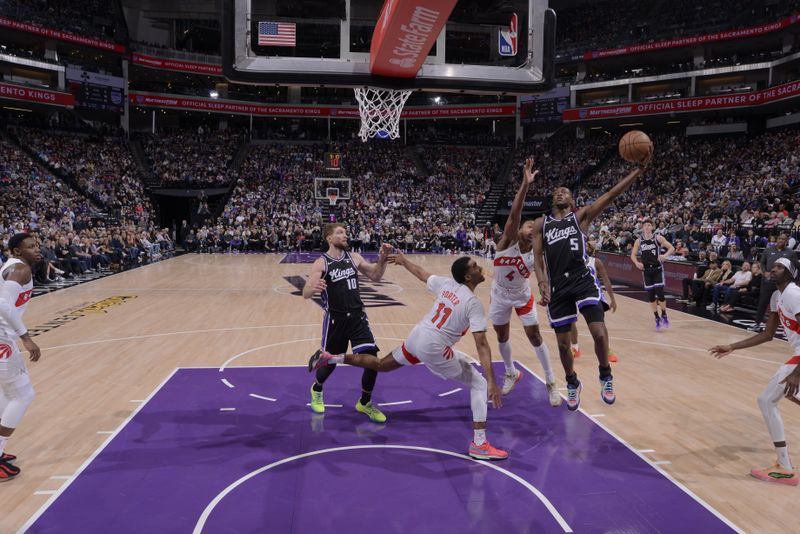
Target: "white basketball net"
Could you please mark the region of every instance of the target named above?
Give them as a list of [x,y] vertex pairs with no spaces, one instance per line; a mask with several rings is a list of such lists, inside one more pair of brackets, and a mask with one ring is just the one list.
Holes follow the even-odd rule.
[[399,120],[404,104],[413,90],[400,90],[380,89],[368,87],[366,88],[355,88],[355,95],[358,102],[361,121],[359,135],[364,142],[373,137],[397,139],[399,135]]

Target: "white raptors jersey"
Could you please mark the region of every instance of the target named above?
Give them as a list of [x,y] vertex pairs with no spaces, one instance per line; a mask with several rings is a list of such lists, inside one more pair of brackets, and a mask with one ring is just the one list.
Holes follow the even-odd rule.
[[[12,313],[16,313],[20,318],[26,310],[31,297],[33,286],[33,279],[31,276],[31,280],[24,285],[21,292],[16,296],[15,301],[11,303],[13,308]],[[0,317],[0,335],[10,339],[14,339],[18,336],[11,327],[5,320]],[[0,267],[0,284],[6,284],[5,280],[3,276],[12,265],[24,263],[20,260],[15,258],[11,258]]]
[[494,270],[492,286],[496,286],[508,290],[522,293],[530,291],[528,279],[534,270],[534,258],[533,249],[526,253],[520,251],[519,243],[515,242],[508,249],[501,251],[497,251],[494,261]]
[[770,306],[770,310],[778,314],[780,322],[784,328],[788,341],[792,346],[794,351],[793,356],[800,356],[800,324],[795,317],[800,311],[800,288],[793,282],[787,285],[783,292],[776,290],[771,297]]
[[428,290],[436,295],[436,300],[431,310],[415,327],[411,337],[424,331],[426,339],[433,344],[440,344],[444,347],[452,346],[464,335],[469,331],[474,332],[487,331],[487,323],[482,304],[467,286],[458,283],[450,278],[432,275],[427,282]]

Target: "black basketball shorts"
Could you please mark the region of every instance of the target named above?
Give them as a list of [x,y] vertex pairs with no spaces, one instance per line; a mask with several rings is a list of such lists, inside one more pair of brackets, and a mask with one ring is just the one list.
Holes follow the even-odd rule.
[[377,354],[378,348],[370,328],[367,316],[364,310],[346,313],[326,313],[323,321],[322,342],[321,346],[330,353],[335,354],[347,353],[349,344],[353,353],[370,353]]

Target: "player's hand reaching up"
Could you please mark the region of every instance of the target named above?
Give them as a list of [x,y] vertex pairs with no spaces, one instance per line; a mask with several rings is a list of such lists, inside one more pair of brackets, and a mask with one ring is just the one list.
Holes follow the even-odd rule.
[[709,349],[709,351],[715,358],[720,359],[732,353],[734,349],[729,345],[718,345]]
[[528,185],[532,184],[536,176],[541,171],[537,170],[533,170],[534,166],[534,158],[527,158],[524,164],[524,178]]
[[502,407],[502,394],[500,389],[493,380],[488,381],[488,398],[495,408],[499,408]]

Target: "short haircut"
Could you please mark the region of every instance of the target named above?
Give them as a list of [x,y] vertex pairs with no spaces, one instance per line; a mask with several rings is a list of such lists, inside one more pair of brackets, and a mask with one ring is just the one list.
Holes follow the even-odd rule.
[[655,225],[652,219],[647,218],[642,221],[642,225],[647,224]]
[[460,284],[463,284],[465,281],[465,277],[469,268],[469,264],[472,259],[468,256],[464,256],[454,261],[451,267],[451,273],[454,280]]
[[10,238],[8,242],[8,249],[13,253],[13,249],[20,247],[26,239],[32,238],[31,234],[25,233],[17,233]]
[[346,227],[341,223],[329,223],[324,226],[322,238],[324,242],[329,236],[333,234],[336,228],[340,227],[344,229]]

